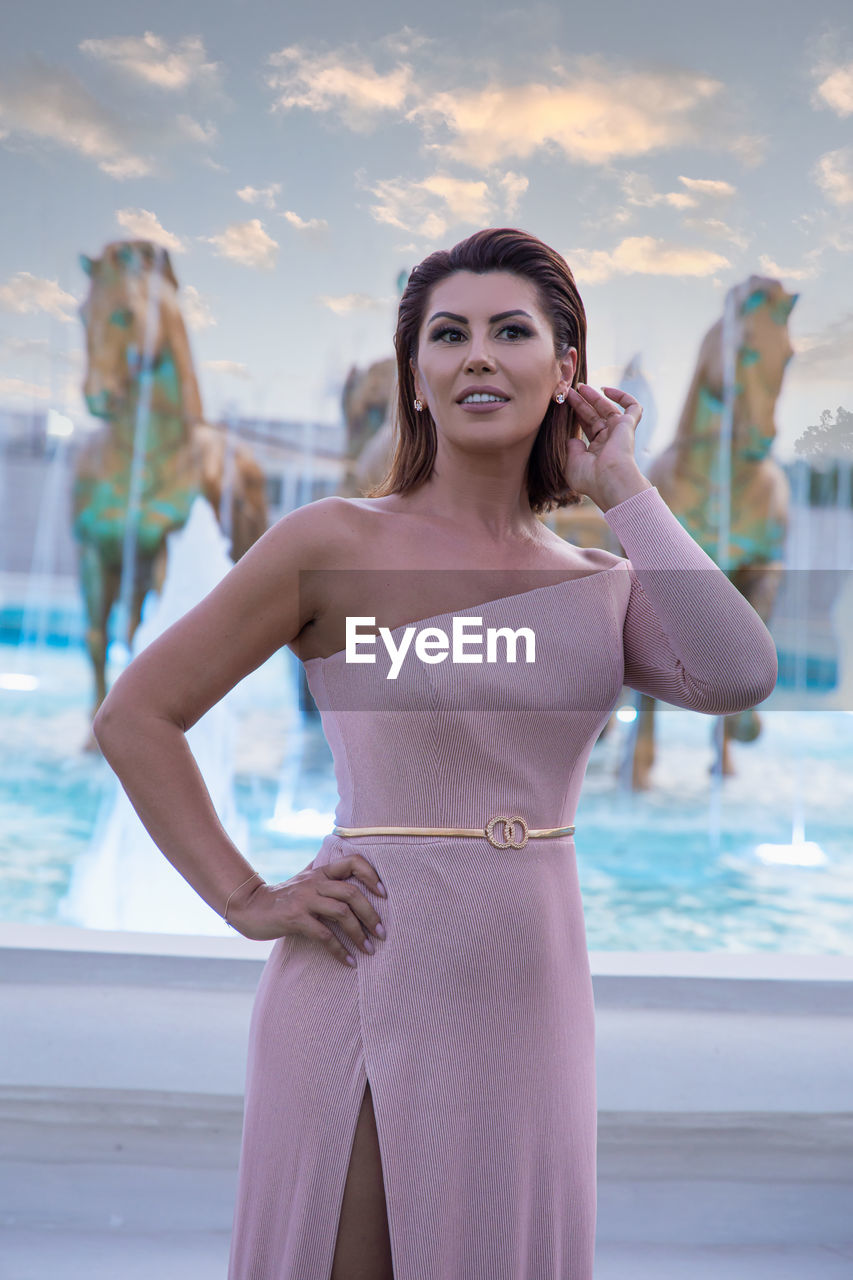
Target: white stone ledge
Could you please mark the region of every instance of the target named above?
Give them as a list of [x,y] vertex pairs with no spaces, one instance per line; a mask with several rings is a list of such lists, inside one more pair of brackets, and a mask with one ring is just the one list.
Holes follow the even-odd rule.
[[[69,1165],[98,1161],[105,1164],[236,1170],[242,1127],[242,1099],[231,1095],[180,1094],[149,1090],[49,1089],[0,1087],[0,1126],[4,1162]],[[853,1114],[826,1114],[685,1112],[664,1113],[598,1111],[598,1170],[600,1178],[626,1180],[733,1177],[783,1183],[813,1181],[848,1183],[853,1180],[850,1159],[853,1142]]]
[[[832,1247],[843,1266],[852,1251],[850,1221],[853,1181],[853,958],[762,954],[593,952],[590,958],[595,993],[598,1114],[599,1242],[609,1243],[669,1241],[671,1247],[723,1244]],[[62,926],[0,925],[0,1146],[5,1196],[1,1223],[11,1232],[52,1232],[65,1241],[84,1230],[117,1233],[190,1231],[227,1253],[240,1141],[249,1019],[258,978],[272,944],[243,939],[95,931]],[[699,1275],[692,1262],[681,1269],[642,1272],[659,1276]],[[831,1275],[811,1266],[800,1274]]]
[[[272,947],[272,942],[253,942],[237,934],[226,937],[86,929],[63,925],[0,923],[0,963],[4,971],[26,981],[55,980],[64,973],[76,977],[91,976],[108,981],[114,973],[124,982],[135,972],[147,980],[162,970],[193,981],[196,973],[209,976],[206,985],[214,985],[228,968],[193,961],[232,961],[234,974],[259,972]],[[837,993],[839,1006],[853,1013],[853,957],[780,953],[591,951],[590,960],[595,986],[612,1002],[627,1000],[633,1005],[639,992],[654,993],[656,982],[669,1001],[678,998],[679,982],[723,980],[729,993],[746,991],[749,983],[764,983],[763,994],[770,994],[771,985],[788,999],[822,990]]]
[[[601,1112],[842,1115],[853,1113],[853,957],[760,954],[592,952],[591,959],[596,1009],[598,1102]],[[177,1094],[242,1097],[251,1006],[261,970],[272,945],[234,937],[221,938],[80,930],[71,926],[0,925],[0,1025],[12,1030],[0,1055],[0,1088],[163,1091]]]
[[[100,1231],[111,1237],[149,1231],[160,1240],[165,1230],[228,1233],[233,1213],[242,1116],[238,1098],[139,1092],[0,1090],[0,1141],[2,1145],[4,1194],[0,1225],[19,1231],[62,1232]],[[598,1243],[667,1241],[690,1248],[700,1244],[814,1244],[852,1251],[850,1157],[852,1116],[666,1115],[600,1112],[598,1130]],[[680,1280],[696,1273],[688,1266],[659,1273]],[[44,1277],[71,1273],[44,1268]],[[822,1274],[807,1268],[796,1279]],[[746,1280],[752,1270],[735,1271]]]

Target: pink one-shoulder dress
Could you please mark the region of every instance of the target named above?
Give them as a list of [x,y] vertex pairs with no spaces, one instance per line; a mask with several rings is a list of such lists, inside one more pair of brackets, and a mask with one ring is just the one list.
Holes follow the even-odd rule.
[[[319,867],[357,850],[376,868],[388,894],[385,900],[354,878],[381,916],[388,933],[367,956],[336,926],[331,926],[358,964],[349,969],[324,946],[296,935],[275,941],[259,983],[250,1025],[243,1133],[228,1280],[329,1280],[356,1122],[369,1080],[380,1148],[395,1280],[592,1280],[596,1214],[596,1098],[593,994],[576,860],[576,835],[530,839],[523,848],[496,848],[483,837],[326,836],[312,864]],[[624,686],[709,715],[753,707],[772,692],[778,675],[775,646],[760,617],[680,524],[653,486],[610,508],[604,516],[628,556],[593,574],[455,611],[490,626],[529,627],[535,632],[535,662],[460,664],[406,660],[396,681],[385,679],[390,660],[378,644],[375,665],[347,663],[344,651],[304,663],[334,760],[339,793],[335,824],[483,828],[492,816],[520,814],[532,829],[572,825],[588,758]],[[449,630],[449,613],[418,621]]]

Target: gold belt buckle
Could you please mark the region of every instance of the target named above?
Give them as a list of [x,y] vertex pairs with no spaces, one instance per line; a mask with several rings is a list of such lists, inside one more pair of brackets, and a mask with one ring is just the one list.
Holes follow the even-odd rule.
[[[496,848],[511,848],[522,849],[528,841],[529,826],[520,815],[506,816],[500,815],[492,818],[486,825],[485,832],[488,841]],[[498,823],[503,823],[505,843],[501,843],[494,835],[494,828]],[[520,824],[522,831],[522,837],[520,841],[514,840],[514,827],[516,823]]]

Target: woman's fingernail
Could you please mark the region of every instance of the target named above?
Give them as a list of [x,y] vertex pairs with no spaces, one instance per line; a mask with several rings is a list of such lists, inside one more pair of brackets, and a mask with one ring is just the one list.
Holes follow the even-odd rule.
[[378,880],[377,885],[378,892],[383,896],[387,896],[385,888],[382,882]]

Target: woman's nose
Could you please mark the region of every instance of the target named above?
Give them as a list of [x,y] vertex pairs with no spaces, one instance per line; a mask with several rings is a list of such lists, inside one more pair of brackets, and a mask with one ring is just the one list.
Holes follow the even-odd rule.
[[496,367],[493,357],[484,350],[475,354],[473,352],[466,363],[466,369],[472,372],[487,370],[492,370]]

